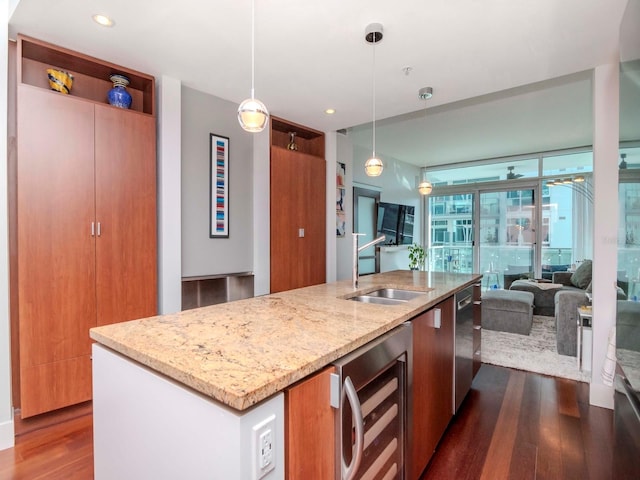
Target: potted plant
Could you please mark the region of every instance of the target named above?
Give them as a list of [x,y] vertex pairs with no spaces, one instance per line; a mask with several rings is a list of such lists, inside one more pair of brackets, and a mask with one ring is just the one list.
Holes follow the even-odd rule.
[[408,247],[409,253],[409,268],[412,270],[424,270],[427,255],[425,249],[420,245],[414,243]]

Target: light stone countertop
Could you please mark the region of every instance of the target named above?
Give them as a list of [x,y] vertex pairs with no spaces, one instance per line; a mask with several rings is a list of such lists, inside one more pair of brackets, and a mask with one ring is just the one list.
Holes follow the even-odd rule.
[[[245,410],[381,335],[480,279],[482,275],[429,272],[394,271],[361,277],[358,290],[354,290],[350,281],[329,283],[243,300],[94,328],[90,332],[91,338],[109,348],[224,404],[237,410]],[[399,305],[378,305],[345,300],[350,297],[384,287],[428,291],[425,295]]]

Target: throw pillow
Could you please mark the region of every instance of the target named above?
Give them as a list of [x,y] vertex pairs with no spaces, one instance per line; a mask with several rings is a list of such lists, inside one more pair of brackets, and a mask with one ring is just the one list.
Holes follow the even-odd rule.
[[586,289],[592,279],[592,260],[584,260],[581,264],[572,275],[570,279],[571,284],[578,288]]

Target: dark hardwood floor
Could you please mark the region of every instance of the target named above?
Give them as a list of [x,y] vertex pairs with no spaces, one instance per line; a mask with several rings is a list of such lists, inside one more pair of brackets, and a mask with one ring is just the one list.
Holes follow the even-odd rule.
[[449,426],[421,480],[454,480],[549,479],[603,480],[612,479],[613,411],[591,406],[588,402],[589,391],[588,384],[483,364],[468,395],[455,418]]
[[[445,434],[422,480],[509,479],[585,479],[610,480],[613,437],[613,414],[610,410],[588,406],[588,385],[582,383],[487,365],[483,365],[466,400]],[[93,478],[92,416],[86,415],[52,426],[20,435],[14,448],[0,451],[0,480],[33,480],[46,479],[85,480]]]
[[93,479],[93,457],[92,414],[85,415],[44,428],[27,432],[17,437],[15,447],[0,451],[0,480],[84,480]]

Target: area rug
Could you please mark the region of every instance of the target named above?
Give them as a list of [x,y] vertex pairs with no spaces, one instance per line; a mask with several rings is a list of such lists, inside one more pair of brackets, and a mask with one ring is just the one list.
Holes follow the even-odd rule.
[[585,382],[590,383],[590,372],[579,371],[576,358],[558,354],[556,348],[556,338],[554,322],[554,317],[540,316],[534,315],[532,329],[529,336],[484,329],[482,331],[482,362],[490,364]]

